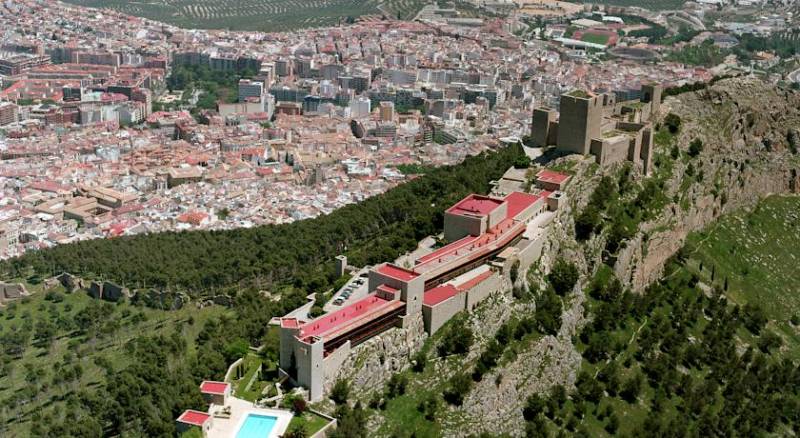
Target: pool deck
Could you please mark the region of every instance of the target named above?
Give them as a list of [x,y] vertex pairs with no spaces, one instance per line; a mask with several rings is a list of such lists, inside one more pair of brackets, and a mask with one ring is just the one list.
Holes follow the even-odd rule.
[[213,417],[213,425],[207,434],[208,438],[235,438],[244,421],[248,414],[269,415],[277,418],[275,425],[267,438],[278,438],[287,430],[290,421],[293,415],[290,411],[255,407],[252,402],[232,397],[228,397],[228,404],[231,408],[231,414],[230,418],[224,418],[213,416],[214,412],[222,410],[223,407],[218,405],[211,405],[209,412]]

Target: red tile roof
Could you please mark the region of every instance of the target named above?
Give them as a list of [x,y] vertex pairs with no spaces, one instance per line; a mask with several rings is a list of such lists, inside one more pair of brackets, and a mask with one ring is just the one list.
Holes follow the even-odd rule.
[[381,266],[377,270],[378,272],[401,281],[409,281],[417,277],[419,275],[412,271],[387,263]]
[[423,304],[430,306],[434,306],[450,298],[468,290],[478,285],[490,277],[493,273],[492,271],[488,270],[458,285],[448,284],[436,287],[425,292],[423,298]]
[[484,216],[490,214],[495,209],[501,205],[503,201],[480,195],[473,194],[468,196],[447,210],[448,213],[463,215],[475,215]]
[[201,393],[212,394],[224,394],[228,389],[230,384],[225,382],[211,381],[203,381],[200,386]]
[[547,182],[557,184],[561,184],[565,182],[572,177],[570,175],[561,173],[553,171],[546,169],[544,169],[537,173],[537,179]]
[[459,240],[444,246],[428,254],[417,259],[417,263],[423,263],[446,255],[454,251],[456,251],[460,248],[468,246],[468,245],[478,238],[470,235],[463,238]]
[[521,192],[513,192],[506,196],[504,200],[508,203],[507,212],[507,218],[516,218],[517,215],[540,199],[540,196]]
[[369,314],[383,305],[392,302],[373,294],[371,294],[366,297],[352,304],[334,312],[327,314],[309,322],[301,327],[300,337],[303,338],[311,336],[321,336],[337,328],[361,317]]
[[451,284],[436,287],[424,293],[423,300],[423,304],[429,306],[434,306],[460,293],[461,291]]
[[210,414],[204,412],[193,410],[185,410],[180,416],[177,421],[188,424],[202,427],[205,422],[212,418]]

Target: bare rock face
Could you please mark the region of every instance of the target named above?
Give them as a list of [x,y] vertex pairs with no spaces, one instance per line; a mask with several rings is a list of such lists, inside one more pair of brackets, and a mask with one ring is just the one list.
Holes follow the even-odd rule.
[[325,391],[329,391],[337,379],[346,379],[350,381],[353,389],[357,394],[365,394],[382,388],[392,375],[408,368],[411,364],[411,356],[421,348],[427,336],[424,331],[424,324],[421,314],[409,322],[408,328],[395,327],[353,348],[347,358],[343,363],[335,379],[327,379]]
[[[536,341],[524,350],[509,363],[494,369],[483,377],[470,392],[460,410],[464,415],[458,415],[458,423],[446,428],[449,432],[446,436],[470,436],[479,432],[506,433],[516,436],[524,434],[524,424],[522,420],[522,411],[529,396],[536,394],[546,394],[554,385],[563,385],[567,388],[573,387],[581,362],[581,357],[572,343],[571,338],[583,323],[582,294],[577,294],[571,305],[562,316],[562,326],[558,336],[546,336]],[[463,427],[465,422],[472,422],[468,428]]]
[[686,202],[669,204],[655,221],[643,224],[638,233],[620,252],[615,265],[616,274],[635,291],[641,291],[661,276],[665,261],[682,247],[689,233],[700,230],[719,218],[723,214],[737,209],[754,207],[762,197],[772,194],[797,193],[800,188],[800,177],[798,173],[800,158],[791,151],[800,145],[800,138],[797,134],[800,123],[800,93],[779,89],[754,78],[724,80],[706,90],[669,99],[668,104],[683,122],[677,145],[685,148],[696,137],[704,142],[704,151],[690,163],[696,169],[703,172],[703,181],[692,184],[684,194],[680,189],[688,164],[676,160],[675,169],[667,187],[669,197],[684,197]]

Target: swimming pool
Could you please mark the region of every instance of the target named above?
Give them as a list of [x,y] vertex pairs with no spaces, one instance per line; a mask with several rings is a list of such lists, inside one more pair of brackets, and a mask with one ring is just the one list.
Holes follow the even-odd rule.
[[236,438],[267,438],[277,421],[277,417],[265,415],[254,414],[248,414],[237,433]]

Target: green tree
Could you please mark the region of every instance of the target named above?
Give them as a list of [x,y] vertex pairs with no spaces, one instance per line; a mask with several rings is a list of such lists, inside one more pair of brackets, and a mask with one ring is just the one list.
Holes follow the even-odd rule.
[[542,333],[553,335],[557,334],[561,326],[562,302],[558,295],[555,294],[551,288],[546,288],[541,295],[536,304],[535,317],[537,323]]
[[631,403],[635,402],[639,396],[641,392],[644,382],[643,376],[638,372],[635,373],[625,381],[620,392],[621,397],[625,400]]
[[463,354],[468,352],[473,343],[474,335],[472,329],[468,326],[464,317],[457,317],[448,324],[440,344],[437,349],[440,357],[456,354]]
[[688,155],[693,158],[697,157],[703,150],[703,141],[698,138],[696,138],[691,141],[689,146]]
[[471,389],[473,380],[466,373],[457,373],[449,379],[448,383],[443,395],[445,400],[449,403],[458,406],[462,405],[464,398]]
[[350,392],[350,386],[348,381],[343,379],[338,379],[335,383],[331,391],[331,395],[330,397],[336,404],[340,405],[346,403],[348,399]]
[[584,241],[589,239],[593,233],[597,232],[600,229],[602,221],[599,210],[593,205],[588,205],[575,220],[575,225],[576,239],[580,241]]
[[408,383],[408,377],[404,374],[399,373],[391,376],[391,377],[387,383],[386,396],[391,399],[405,394]]
[[562,258],[556,259],[556,261],[547,277],[548,280],[557,294],[563,296],[573,289],[579,278],[579,273],[576,265]]
[[670,133],[675,134],[679,131],[682,123],[681,119],[679,115],[672,113],[668,113],[664,119],[664,123],[667,127]]
[[514,282],[515,284],[518,277],[520,264],[519,259],[512,264],[512,265],[510,269],[510,278],[513,285]]

